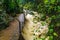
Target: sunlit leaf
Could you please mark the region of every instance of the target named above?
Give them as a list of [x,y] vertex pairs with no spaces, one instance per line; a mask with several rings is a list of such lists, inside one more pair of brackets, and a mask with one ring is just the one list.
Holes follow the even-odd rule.
[[53,36],[49,36],[49,40],[53,40]]
[[53,34],[54,36],[58,36],[58,35],[55,31]]

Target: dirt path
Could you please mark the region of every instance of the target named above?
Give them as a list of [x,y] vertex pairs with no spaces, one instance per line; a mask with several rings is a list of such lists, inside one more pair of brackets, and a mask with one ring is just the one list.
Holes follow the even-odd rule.
[[19,34],[19,24],[17,20],[15,20],[11,22],[9,27],[7,29],[0,31],[0,40],[18,40]]

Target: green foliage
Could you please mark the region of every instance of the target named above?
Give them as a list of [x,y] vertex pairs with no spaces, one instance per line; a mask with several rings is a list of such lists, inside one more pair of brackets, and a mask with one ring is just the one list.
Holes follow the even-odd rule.
[[2,30],[9,26],[9,22],[12,21],[12,18],[7,14],[3,11],[0,11],[0,30]]
[[21,1],[16,2],[18,1],[16,0],[1,0],[0,3],[0,30],[2,30],[8,27],[11,20],[12,21],[13,20],[17,13],[19,13],[23,12],[23,10],[21,6],[18,6],[21,4],[17,3]]
[[53,36],[49,36],[49,40],[53,40]]
[[10,15],[6,13],[6,10],[4,10],[3,1],[4,0],[1,0],[0,3],[1,3],[0,10],[0,30],[2,30],[8,27],[9,26],[9,22],[13,20],[14,19],[10,16],[8,16]]
[[[34,3],[30,2],[29,2],[25,4],[23,8],[26,9],[30,10],[35,10],[35,5],[36,6]],[[34,8],[34,9],[33,9],[33,8]]]
[[53,34],[54,36],[58,36],[58,35],[55,31]]
[[21,8],[19,1],[20,2],[19,0],[4,0],[4,4],[3,2],[4,6],[4,7],[7,13],[12,15],[18,13],[23,12],[22,6]]

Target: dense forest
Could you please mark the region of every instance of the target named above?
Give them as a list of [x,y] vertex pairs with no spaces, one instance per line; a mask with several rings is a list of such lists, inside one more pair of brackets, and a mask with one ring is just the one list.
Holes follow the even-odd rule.
[[[0,0],[0,30],[2,30],[8,27],[9,26],[9,22],[15,19],[13,18],[17,16],[15,15],[23,12],[23,9],[36,11],[37,12],[43,15],[40,20],[49,22],[50,23],[49,26],[49,31],[47,35],[50,37],[50,40],[59,40],[60,38],[60,0]],[[46,19],[47,19],[47,20],[46,21]]]

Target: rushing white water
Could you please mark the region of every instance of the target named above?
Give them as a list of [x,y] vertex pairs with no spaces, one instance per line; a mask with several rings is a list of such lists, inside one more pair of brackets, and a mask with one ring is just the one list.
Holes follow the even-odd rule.
[[[34,18],[36,18],[35,16],[40,17],[40,15],[39,14],[37,14],[37,12],[34,12],[34,11],[29,11],[29,10],[27,11],[27,10],[24,10],[26,15],[25,15],[25,18],[27,21],[25,21],[25,26],[24,26],[22,34],[25,39],[25,40],[34,40],[34,38],[38,38],[36,40],[39,40],[40,38],[45,38],[45,40],[49,40],[49,37],[46,37],[46,35],[48,31],[48,23],[46,21],[39,21],[39,22],[35,23],[33,21]],[[32,12],[34,13],[34,15],[29,14]],[[37,36],[42,35],[40,37]],[[35,20],[35,22],[38,20]],[[41,24],[44,23],[44,25]],[[37,32],[36,30],[38,30]],[[33,35],[34,34],[34,35]],[[46,38],[45,37],[46,37]]]
[[[35,20],[36,23],[33,22],[34,18],[36,19],[36,17],[41,17],[40,14],[37,13],[37,12],[34,12],[35,11],[23,10],[24,11],[24,14],[20,14],[18,18],[20,22],[20,26],[22,30],[22,34],[25,40],[34,40],[34,39],[39,40],[40,38],[45,38],[45,40],[49,40],[49,37],[48,36],[46,37],[46,35],[48,33],[48,23],[46,21],[39,21],[38,23],[37,20],[39,20],[39,19]],[[30,14],[31,12],[34,13],[34,15]],[[25,23],[23,27],[24,20],[25,21]],[[25,19],[27,19],[25,20]],[[41,36],[40,35],[41,35]],[[39,36],[40,36],[40,37]],[[46,37],[46,38],[45,37]],[[36,39],[37,38],[37,39]]]

